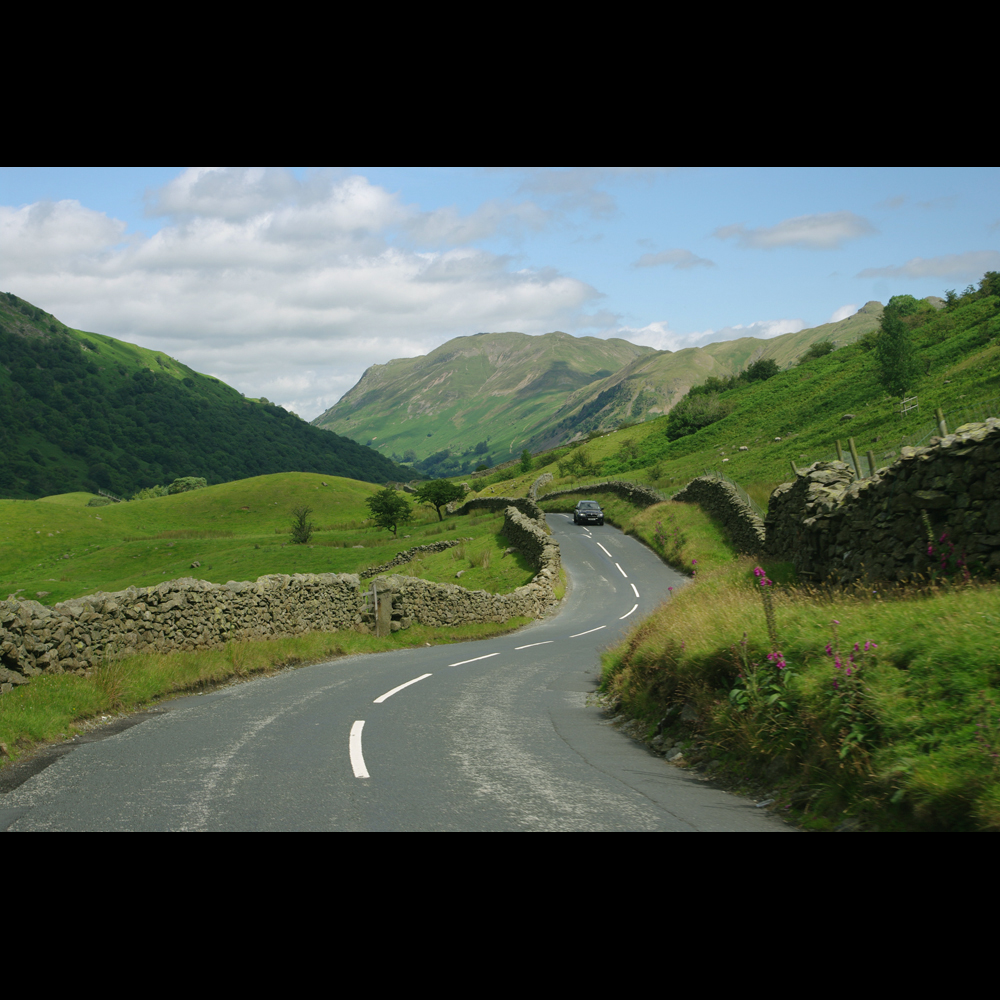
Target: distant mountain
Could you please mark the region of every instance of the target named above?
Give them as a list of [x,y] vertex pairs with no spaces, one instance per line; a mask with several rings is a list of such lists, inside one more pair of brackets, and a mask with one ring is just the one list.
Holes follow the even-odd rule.
[[829,340],[842,347],[876,328],[882,313],[881,303],[871,302],[853,316],[840,322],[766,340],[747,338],[678,351],[657,351],[618,339],[576,338],[560,332],[537,336],[512,333],[481,334],[452,340],[426,356],[372,366],[350,392],[312,423],[378,449],[398,461],[415,463],[429,475],[461,475],[482,462],[499,463],[518,457],[526,447],[534,453],[584,435],[668,412],[691,388],[712,376],[732,376],[759,358],[772,358],[783,368],[793,365],[813,342]]
[[838,347],[852,343],[878,327],[883,311],[882,304],[873,301],[845,320],[765,340],[747,337],[674,352],[655,352],[637,359],[614,374],[571,394],[546,426],[537,428],[526,445],[533,453],[553,447],[596,430],[612,430],[623,423],[640,421],[667,413],[694,387],[712,376],[720,378],[736,374],[757,360],[773,359],[782,369],[792,367],[813,343],[829,340]]
[[20,499],[101,488],[122,496],[184,476],[205,477],[210,485],[280,472],[311,472],[377,483],[413,477],[380,454],[344,438],[321,431],[267,400],[248,400],[228,385],[196,372],[164,354],[104,336],[71,329],[46,312],[10,293],[0,293],[0,497]]
[[431,475],[458,475],[483,462],[499,463],[518,456],[539,427],[546,426],[570,395],[608,377],[630,363],[657,352],[619,339],[578,338],[559,332],[534,337],[512,332],[483,334],[454,339],[425,356],[370,367],[356,386],[331,408],[312,423],[408,461],[436,458],[423,468]]

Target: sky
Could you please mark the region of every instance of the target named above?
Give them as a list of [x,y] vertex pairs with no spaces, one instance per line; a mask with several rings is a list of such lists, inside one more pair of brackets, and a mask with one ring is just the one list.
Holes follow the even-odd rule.
[[198,371],[218,377],[249,396],[270,398],[310,421],[336,402],[371,365],[426,354],[456,336],[511,330],[534,335],[560,330],[575,336],[618,337],[666,351],[745,336],[766,338],[845,318],[868,302],[906,293],[925,298],[976,283],[987,270],[1000,270],[1000,167],[1,167],[0,172],[0,290],[15,293],[70,325],[163,351]]

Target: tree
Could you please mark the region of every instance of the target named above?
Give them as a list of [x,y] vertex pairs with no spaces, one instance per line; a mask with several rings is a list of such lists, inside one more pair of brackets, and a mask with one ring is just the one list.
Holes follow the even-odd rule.
[[874,350],[880,384],[891,394],[903,397],[914,384],[918,375],[917,358],[910,331],[895,308],[886,307],[882,317],[880,331],[875,340]]
[[835,350],[835,345],[829,339],[811,344],[800,360],[799,365],[809,361],[824,357]]
[[522,473],[530,472],[532,463],[531,454],[528,449],[524,449],[521,456],[520,469]]
[[449,503],[464,498],[465,494],[464,488],[445,479],[440,479],[420,484],[414,495],[419,503],[434,507],[438,513],[439,521],[443,521],[442,508]]
[[315,526],[307,520],[312,510],[306,506],[300,506],[295,508],[292,512],[294,519],[292,525],[291,532],[293,544],[308,544]]
[[406,498],[391,487],[386,487],[365,501],[376,527],[385,528],[393,532],[394,536],[398,538],[398,527],[410,522],[413,517],[412,507]]
[[743,375],[747,382],[764,381],[780,373],[780,368],[776,361],[772,359],[761,359],[748,366]]

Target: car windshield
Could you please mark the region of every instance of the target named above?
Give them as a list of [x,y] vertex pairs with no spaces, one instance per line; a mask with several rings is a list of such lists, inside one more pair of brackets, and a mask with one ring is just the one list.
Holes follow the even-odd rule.
[[599,509],[599,505],[594,502],[581,502],[578,506],[582,509]]

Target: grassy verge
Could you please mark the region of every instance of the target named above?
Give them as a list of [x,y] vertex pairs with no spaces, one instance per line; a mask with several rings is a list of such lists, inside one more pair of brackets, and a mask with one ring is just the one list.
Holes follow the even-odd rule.
[[278,639],[229,643],[225,648],[194,653],[148,654],[111,659],[85,677],[70,675],[36,677],[30,683],[0,697],[0,767],[25,755],[42,744],[67,739],[97,716],[127,714],[173,696],[209,689],[233,680],[262,676],[287,667],[302,666],[342,656],[477,640],[507,633],[528,624],[531,619],[515,618],[503,624],[474,624],[442,628],[416,625],[383,638],[347,631],[308,634]]
[[774,604],[769,618],[752,560],[735,558],[703,571],[668,604],[636,626],[627,640],[604,657],[603,690],[618,699],[628,715],[647,723],[647,736],[662,735],[664,745],[692,746],[695,760],[714,760],[715,773],[736,785],[777,799],[775,808],[815,829],[832,829],[848,820],[871,829],[1000,830],[1000,591],[995,585],[937,586],[889,596],[868,590],[827,593],[787,584],[766,589]]

